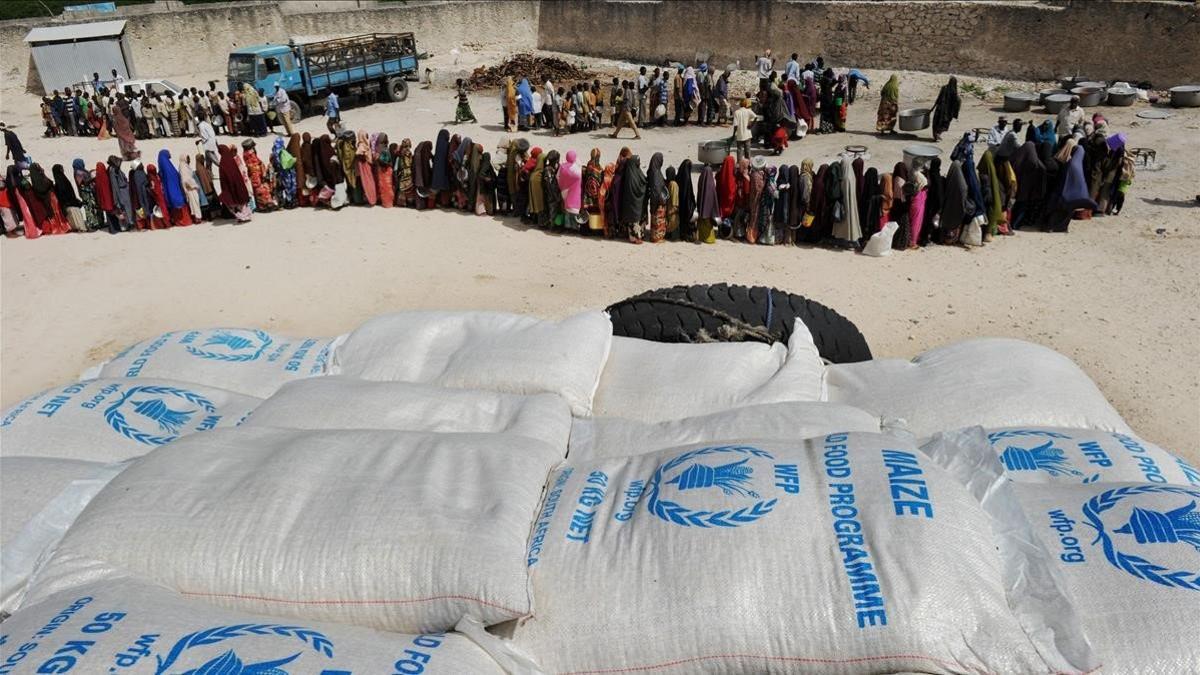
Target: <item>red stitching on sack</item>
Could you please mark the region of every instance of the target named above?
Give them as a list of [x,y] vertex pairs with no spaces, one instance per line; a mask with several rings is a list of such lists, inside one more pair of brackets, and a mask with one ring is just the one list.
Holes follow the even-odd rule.
[[847,664],[895,659],[916,659],[928,661],[955,669],[959,668],[960,664],[922,655],[885,655],[844,659],[827,659],[800,657],[790,657],[747,654],[719,654],[671,661],[658,664],[630,667],[566,672],[561,675],[593,675],[613,673],[642,672],[657,669],[667,668],[701,661],[744,658],[774,661],[831,664]]
[[179,591],[182,595],[190,596],[247,600],[286,604],[315,605],[391,605],[406,604],[444,600],[463,600],[498,609],[511,614],[516,618],[523,616],[526,612],[516,610],[475,597],[459,595],[444,595],[410,599],[386,600],[299,600],[237,594],[184,591]]

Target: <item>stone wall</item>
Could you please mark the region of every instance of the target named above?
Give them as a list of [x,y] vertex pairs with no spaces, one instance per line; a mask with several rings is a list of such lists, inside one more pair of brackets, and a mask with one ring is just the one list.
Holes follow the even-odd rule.
[[916,70],[1023,79],[1049,79],[1068,72],[1101,79],[1151,82],[1162,88],[1200,80],[1200,8],[1196,4],[1156,0],[1025,2],[1015,0],[910,2],[895,0],[733,0],[718,3],[700,0],[578,1],[542,3],[538,46],[543,49],[656,63],[666,58],[686,62],[708,52],[717,68],[736,61],[749,68],[757,54],[769,46],[781,63],[794,51],[809,59],[820,53],[837,65]]
[[[328,37],[375,32],[415,31],[420,50],[441,53],[453,47],[532,49],[536,46],[539,3],[516,0],[451,2],[437,0],[381,3],[368,0],[317,4],[311,0],[286,2],[244,1],[198,5],[164,2],[119,16],[127,21],[126,34],[137,77],[161,77],[199,86],[202,79],[224,78],[228,52],[233,48],[267,42],[285,42],[290,36]],[[0,95],[40,90],[29,49],[22,39],[32,27],[48,24],[43,20],[0,21]]]

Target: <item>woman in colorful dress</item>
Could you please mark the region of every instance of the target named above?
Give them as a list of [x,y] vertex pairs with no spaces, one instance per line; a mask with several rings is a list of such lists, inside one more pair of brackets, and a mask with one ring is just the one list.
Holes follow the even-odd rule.
[[102,228],[103,218],[102,213],[98,205],[96,188],[97,184],[95,176],[89,171],[81,158],[77,158],[72,161],[73,176],[80,198],[86,228],[89,232]]
[[267,212],[278,208],[272,192],[272,185],[267,174],[267,168],[257,154],[254,141],[250,139],[245,139],[242,144],[243,148],[242,158],[253,196],[256,211]]

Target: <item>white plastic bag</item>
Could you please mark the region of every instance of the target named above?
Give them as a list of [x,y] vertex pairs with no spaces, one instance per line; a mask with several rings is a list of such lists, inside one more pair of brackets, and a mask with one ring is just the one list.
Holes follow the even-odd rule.
[[880,257],[891,255],[893,249],[892,245],[895,234],[899,228],[899,224],[893,221],[889,221],[877,232],[870,237],[862,252],[865,255],[876,257]]
[[242,428],[190,436],[148,454],[121,473],[88,505],[30,585],[30,599],[126,571],[224,607],[304,620],[336,621],[401,632],[445,631],[467,615],[489,625],[519,617],[530,611],[523,552],[547,472],[562,457],[560,449],[512,434],[436,434],[390,431],[301,431],[264,428]]
[[556,393],[567,401],[575,415],[589,415],[600,372],[607,360],[612,334],[611,323],[602,312],[585,312],[554,323],[523,315],[494,312],[458,312],[414,311],[385,315],[371,319],[349,334],[335,357],[335,374],[367,380],[427,383],[452,388],[478,389],[519,394]]
[[397,634],[340,624],[286,621],[277,618],[218,608],[205,602],[187,598],[158,585],[125,576],[66,589],[21,610],[0,625],[0,632],[4,637],[5,673],[165,673],[246,674],[423,673],[427,675],[503,675],[504,671],[487,653],[460,634]]
[[565,452],[572,422],[571,411],[563,399],[553,394],[521,395],[439,387],[435,385],[357,380],[339,376],[305,379],[287,384],[255,410],[245,423],[249,427],[267,426],[298,429],[378,429],[448,433],[511,433],[537,439]]
[[155,377],[207,385],[262,398],[269,396],[287,381],[324,374],[333,351],[342,338],[291,338],[252,328],[213,328],[209,329],[174,331],[134,344],[103,365],[98,377],[118,378]]
[[963,225],[960,237],[960,243],[969,246],[983,246],[982,228],[987,222],[983,216],[976,216]]
[[100,378],[43,391],[9,408],[0,420],[0,454],[68,458],[104,462],[118,461],[141,455],[185,435],[212,429],[236,426],[260,403],[262,399],[209,386],[150,378]]

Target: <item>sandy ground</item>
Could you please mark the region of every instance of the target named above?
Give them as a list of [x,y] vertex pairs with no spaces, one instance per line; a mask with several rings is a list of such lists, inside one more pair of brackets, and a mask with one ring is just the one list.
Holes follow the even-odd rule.
[[[1009,336],[1043,343],[1072,357],[1092,376],[1116,407],[1143,436],[1200,462],[1200,292],[1200,210],[1191,202],[1200,189],[1200,110],[1176,111],[1169,121],[1137,120],[1135,108],[1103,108],[1113,128],[1129,133],[1131,145],[1157,148],[1160,171],[1140,171],[1122,216],[1074,223],[1068,235],[1021,232],[976,250],[935,246],[880,259],[819,249],[751,246],[727,242],[711,246],[676,244],[634,246],[526,229],[517,222],[445,212],[348,208],[340,212],[304,210],[258,215],[246,226],[228,223],[118,236],[94,234],[3,241],[0,251],[0,326],[3,405],[7,406],[38,389],[72,380],[85,367],[150,334],[185,327],[250,325],[303,336],[345,332],[372,315],[405,308],[489,308],[557,317],[663,285],[720,281],[770,285],[807,295],[837,309],[861,326],[878,357],[911,357],[923,350],[974,336]],[[850,133],[811,137],[792,145],[778,162],[829,161],[847,144],[867,144],[876,167],[892,167],[914,136],[876,137],[873,132],[878,89],[887,73],[867,72],[875,84],[850,111]],[[349,127],[385,131],[393,138],[431,139],[453,116],[453,92],[414,88],[408,102],[345,110]],[[661,150],[669,165],[695,156],[696,142],[729,134],[723,129],[644,130],[642,141],[608,139],[598,132],[553,139],[541,131],[530,135],[533,145],[580,152],[600,147],[607,162],[625,144],[644,158]],[[46,167],[80,156],[92,164],[116,151],[116,140],[40,139],[34,98],[6,96],[2,104],[4,120],[17,123],[29,151]],[[481,91],[471,102],[482,123],[453,127],[491,150],[503,135],[495,94]],[[964,113],[941,146],[948,155],[957,132],[994,123],[1000,95],[993,92],[986,101],[964,94]],[[901,107],[929,106],[945,76],[902,72]],[[455,66],[446,55],[436,61],[440,77],[484,60],[467,54]],[[959,82],[1030,90],[1037,85],[965,78]],[[188,138],[165,142],[176,157],[195,148]],[[322,119],[302,121],[300,130],[324,132]],[[142,142],[144,156],[153,157],[164,142]],[[181,83],[200,83],[217,72],[200,72]],[[611,62],[596,62],[607,72],[622,67]]]

